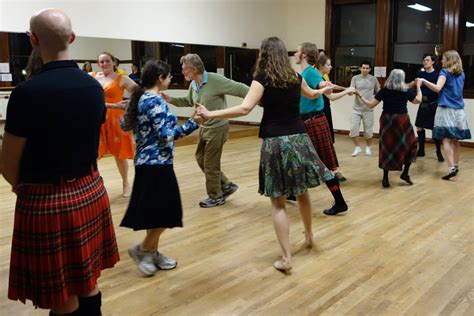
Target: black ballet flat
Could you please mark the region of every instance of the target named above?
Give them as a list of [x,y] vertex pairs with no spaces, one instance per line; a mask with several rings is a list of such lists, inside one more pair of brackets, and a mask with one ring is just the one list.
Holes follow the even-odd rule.
[[413,185],[413,181],[412,183],[410,176],[408,174],[404,174],[402,173],[400,177],[400,179],[404,180],[404,181],[410,185]]
[[446,175],[441,178],[444,180],[450,180],[451,178],[456,176],[458,172],[456,169],[451,170],[447,175]]
[[382,186],[385,188],[391,187],[390,186],[389,180],[384,178],[382,181]]

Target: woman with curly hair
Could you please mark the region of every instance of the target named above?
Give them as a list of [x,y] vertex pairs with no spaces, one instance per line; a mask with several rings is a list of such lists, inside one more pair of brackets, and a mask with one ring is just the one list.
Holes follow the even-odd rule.
[[259,193],[270,198],[272,206],[272,214],[274,227],[282,252],[282,258],[274,262],[273,266],[278,270],[286,272],[292,268],[290,243],[289,238],[289,222],[286,212],[286,196],[296,196],[300,212],[305,229],[305,245],[309,247],[313,246],[312,223],[312,209],[308,189],[317,186],[321,183],[334,179],[333,175],[324,165],[319,158],[306,131],[305,125],[299,114],[299,103],[301,94],[313,99],[330,89],[330,86],[319,90],[312,90],[307,84],[292,68],[289,62],[286,48],[283,42],[277,37],[271,37],[263,40],[257,62],[253,80],[249,91],[242,103],[237,106],[223,110],[209,111],[201,104],[196,112],[204,118],[231,118],[246,115],[258,104],[262,105],[264,112],[260,126],[259,137],[263,139],[259,171]]
[[448,164],[449,170],[447,174],[441,178],[447,180],[457,175],[459,168],[459,161],[460,145],[459,140],[470,139],[471,135],[467,122],[467,118],[464,110],[463,89],[465,77],[463,70],[462,61],[458,53],[454,49],[444,53],[441,61],[442,67],[436,85],[423,78],[419,79],[424,85],[434,92],[439,93],[438,102],[438,107],[435,114],[433,134],[433,139],[442,140],[444,154]]

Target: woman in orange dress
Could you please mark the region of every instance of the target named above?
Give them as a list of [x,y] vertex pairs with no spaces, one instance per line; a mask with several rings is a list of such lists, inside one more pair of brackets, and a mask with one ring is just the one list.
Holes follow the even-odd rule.
[[99,151],[99,159],[105,155],[111,153],[114,157],[123,182],[123,197],[129,197],[131,189],[128,179],[128,164],[127,159],[134,159],[134,146],[131,133],[122,131],[120,127],[120,119],[123,115],[127,102],[123,100],[123,94],[125,89],[130,93],[132,93],[137,84],[127,76],[124,76],[115,72],[114,65],[114,56],[110,53],[104,52],[98,55],[98,62],[102,72],[96,72],[89,73],[104,87],[106,105],[107,109],[106,119],[101,128]]

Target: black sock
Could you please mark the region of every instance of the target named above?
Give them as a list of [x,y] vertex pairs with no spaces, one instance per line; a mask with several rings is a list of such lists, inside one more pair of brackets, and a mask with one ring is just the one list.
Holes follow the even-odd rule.
[[411,162],[407,163],[405,163],[404,168],[402,174],[407,175],[408,175],[409,169],[411,165]]
[[387,170],[383,170],[383,179],[387,179],[388,181],[388,175],[389,171]]
[[418,151],[423,152],[424,152],[426,136],[425,135],[425,130],[421,130],[423,131],[417,131],[418,136],[418,140],[419,146]]
[[434,142],[436,147],[436,151],[437,153],[441,153],[441,141],[438,139],[434,139]]
[[335,176],[334,178],[326,182],[325,182],[328,188],[333,196],[335,200],[336,205],[346,205],[346,203],[341,192],[338,179]]
[[101,316],[101,292],[99,292],[99,293],[93,296],[87,297],[79,297],[79,308],[81,315],[96,316]]

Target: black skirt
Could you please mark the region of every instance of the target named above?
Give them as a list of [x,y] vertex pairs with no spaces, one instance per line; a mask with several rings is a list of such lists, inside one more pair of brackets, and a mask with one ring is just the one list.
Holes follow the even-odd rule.
[[437,106],[437,101],[433,101],[435,102],[422,102],[419,106],[415,122],[415,126],[421,128],[428,129],[432,130],[434,125],[434,120],[436,112]]
[[131,228],[137,230],[160,228],[165,228],[182,227],[182,207],[179,189],[176,177],[173,169],[173,165],[140,165],[135,167],[135,175],[132,192],[128,208],[122,221],[120,226]]

